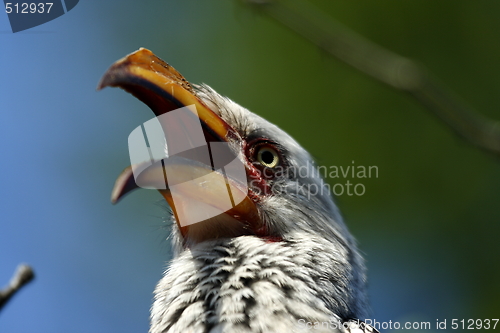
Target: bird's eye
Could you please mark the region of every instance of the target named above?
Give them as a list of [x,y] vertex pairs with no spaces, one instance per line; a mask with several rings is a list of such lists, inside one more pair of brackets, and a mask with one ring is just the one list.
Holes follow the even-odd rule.
[[279,162],[279,156],[276,150],[272,148],[268,147],[263,147],[258,150],[257,157],[258,162],[262,164],[263,166],[271,168],[275,167]]

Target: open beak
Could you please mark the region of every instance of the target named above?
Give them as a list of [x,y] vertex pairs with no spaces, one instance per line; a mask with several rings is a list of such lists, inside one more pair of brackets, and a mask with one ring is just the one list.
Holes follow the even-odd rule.
[[[231,173],[222,172],[213,166],[201,164],[187,158],[180,156],[159,161],[145,169],[139,176],[134,174],[133,166],[126,168],[116,181],[112,194],[112,203],[116,202],[129,192],[137,188],[137,184],[150,184],[160,192],[173,210],[177,224],[186,242],[198,242],[209,239],[259,233],[262,229],[262,224],[254,201],[255,195],[249,195],[245,175],[243,184],[241,177],[237,179],[231,178]],[[239,133],[214,112],[198,97],[194,88],[179,72],[148,50],[143,48],[114,63],[103,76],[98,86],[98,90],[108,86],[119,87],[127,91],[148,105],[157,117],[177,109],[194,105],[193,114],[199,119],[206,141],[214,146],[218,143],[236,142],[243,146],[244,142]],[[193,207],[197,207],[197,221],[186,222],[186,216],[193,216]],[[169,124],[167,128],[181,130],[183,124]],[[167,185],[163,187],[154,187],[159,182]],[[231,204],[227,204],[228,192]],[[175,187],[173,183],[183,185]]]

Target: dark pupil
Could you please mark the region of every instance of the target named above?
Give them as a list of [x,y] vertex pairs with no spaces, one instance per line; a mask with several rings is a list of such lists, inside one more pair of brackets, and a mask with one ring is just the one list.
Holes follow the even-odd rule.
[[264,151],[261,155],[261,157],[262,161],[266,164],[272,164],[274,160],[274,155],[269,151]]

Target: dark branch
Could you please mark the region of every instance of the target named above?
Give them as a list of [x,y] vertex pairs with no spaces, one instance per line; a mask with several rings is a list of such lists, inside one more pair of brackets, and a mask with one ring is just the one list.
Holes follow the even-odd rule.
[[406,92],[422,105],[432,112],[458,135],[478,147],[500,157],[500,123],[489,119],[477,113],[456,96],[445,86],[441,84],[423,67],[412,60],[392,52],[368,40],[336,21],[308,3],[298,0],[244,0],[247,2],[333,56],[375,79],[388,85],[395,89]]
[[4,288],[4,289],[0,291],[0,311],[6,303],[25,285],[31,281],[32,281],[34,277],[34,273],[31,267],[27,265],[21,263],[18,267],[8,286]]

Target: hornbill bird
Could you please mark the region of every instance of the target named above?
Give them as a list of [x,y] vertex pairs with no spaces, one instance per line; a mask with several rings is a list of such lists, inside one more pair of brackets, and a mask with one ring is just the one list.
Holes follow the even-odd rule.
[[[159,165],[191,180],[201,175],[209,177],[208,181],[195,182],[173,195],[173,186],[156,187],[169,204],[174,227],[171,234],[174,250],[173,259],[154,292],[154,300],[151,310],[151,333],[170,332],[196,333],[213,332],[300,332],[313,330],[319,332],[374,332],[374,328],[360,321],[368,315],[365,268],[355,241],[345,225],[328,187],[315,169],[315,164],[306,150],[281,129],[218,93],[208,86],[190,84],[179,72],[148,50],[142,48],[111,65],[100,81],[98,89],[110,86],[122,88],[147,104],[158,117],[190,105],[192,114],[200,124],[206,141],[213,147],[223,142],[244,170],[244,181],[232,179],[231,172],[224,173],[213,166],[203,165],[183,157]],[[130,166],[117,179],[112,195],[113,203],[137,187],[138,179]],[[196,223],[181,223],[180,216],[188,214],[197,207],[202,210],[219,209],[221,213]],[[158,176],[158,163],[143,170],[141,175],[147,182]],[[222,199],[229,190],[239,199],[226,210]],[[186,125],[174,122],[164,125],[174,132]],[[191,141],[190,137],[177,137],[177,141]],[[224,187],[216,180],[225,179]]]

